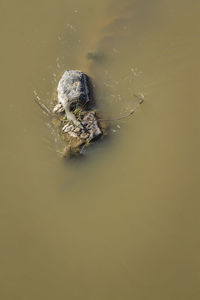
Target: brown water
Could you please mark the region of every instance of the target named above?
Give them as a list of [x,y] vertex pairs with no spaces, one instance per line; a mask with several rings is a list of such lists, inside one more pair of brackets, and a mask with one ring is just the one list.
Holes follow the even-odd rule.
[[[200,1],[156,0],[105,0],[100,2],[89,0],[56,0],[27,1],[1,0],[0,5],[1,51],[0,61],[1,69],[1,159],[0,226],[1,230],[0,263],[0,300],[67,300],[108,300],[112,299],[163,300],[200,299],[200,231],[199,144],[199,117],[200,23],[199,19]],[[99,104],[107,117],[116,117],[128,113],[137,103],[136,95],[144,96],[145,101],[132,118],[113,123],[111,128],[112,136],[108,142],[99,144],[88,152],[85,159],[68,162],[61,160],[56,152],[57,146],[46,118],[33,101],[36,95],[48,104],[61,74],[66,68],[81,69],[92,77]],[[96,52],[96,61],[86,59],[88,52]]]

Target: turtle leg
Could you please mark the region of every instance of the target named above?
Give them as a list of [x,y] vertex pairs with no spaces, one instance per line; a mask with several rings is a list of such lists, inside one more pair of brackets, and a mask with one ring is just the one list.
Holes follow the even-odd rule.
[[61,103],[60,103],[56,104],[56,105],[53,109],[53,113],[56,114],[58,114],[64,112],[64,108]]

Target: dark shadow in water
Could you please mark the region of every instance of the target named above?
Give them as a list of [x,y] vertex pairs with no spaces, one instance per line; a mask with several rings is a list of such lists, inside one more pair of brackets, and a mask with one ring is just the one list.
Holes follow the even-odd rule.
[[87,55],[87,59],[97,63],[101,63],[101,64],[105,62],[107,58],[105,54],[106,53],[100,52],[88,52]]

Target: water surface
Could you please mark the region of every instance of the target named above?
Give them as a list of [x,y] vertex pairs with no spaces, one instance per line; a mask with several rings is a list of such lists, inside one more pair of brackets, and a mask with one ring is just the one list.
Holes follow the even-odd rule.
[[[123,299],[151,300],[200,299],[199,214],[200,205],[199,176],[199,72],[200,34],[199,17],[200,5],[199,1],[145,0],[104,0],[100,2],[73,0],[24,1],[2,0],[0,4],[1,54],[0,58],[1,70],[1,155],[0,164],[1,170],[0,215],[1,225],[0,286],[0,298],[5,300],[84,299],[98,300]],[[89,74],[93,80],[97,101],[105,116],[112,118],[126,114],[137,105],[138,100],[135,95],[144,96],[145,101],[132,118],[111,124],[111,136],[108,142],[99,144],[90,150],[85,159],[65,163],[56,153],[57,145],[46,118],[34,103],[36,95],[48,104],[51,100],[59,78],[66,68],[81,69]],[[87,59],[88,52],[96,54],[96,59]]]

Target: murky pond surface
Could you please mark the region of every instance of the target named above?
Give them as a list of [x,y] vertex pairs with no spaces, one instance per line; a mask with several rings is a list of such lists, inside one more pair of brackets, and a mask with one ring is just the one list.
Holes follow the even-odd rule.
[[[199,153],[199,117],[200,23],[199,19],[200,1],[156,0],[105,0],[100,2],[73,0],[56,0],[28,1],[1,0],[0,8],[1,47],[0,51],[1,101],[1,156],[0,160],[1,174],[0,209],[1,236],[0,259],[0,298],[4,300],[51,300],[78,299],[91,300],[130,299],[167,300],[200,299],[200,245],[199,230],[200,226]],[[117,117],[127,113],[137,105],[137,95],[144,96],[145,101],[132,118],[111,124],[111,138],[105,143],[100,143],[89,151],[84,159],[67,162],[60,159],[56,152],[57,148],[48,121],[34,102],[35,94],[48,104],[60,77],[66,68],[71,69],[81,69],[90,75],[95,85],[95,91],[99,106],[107,117]]]

